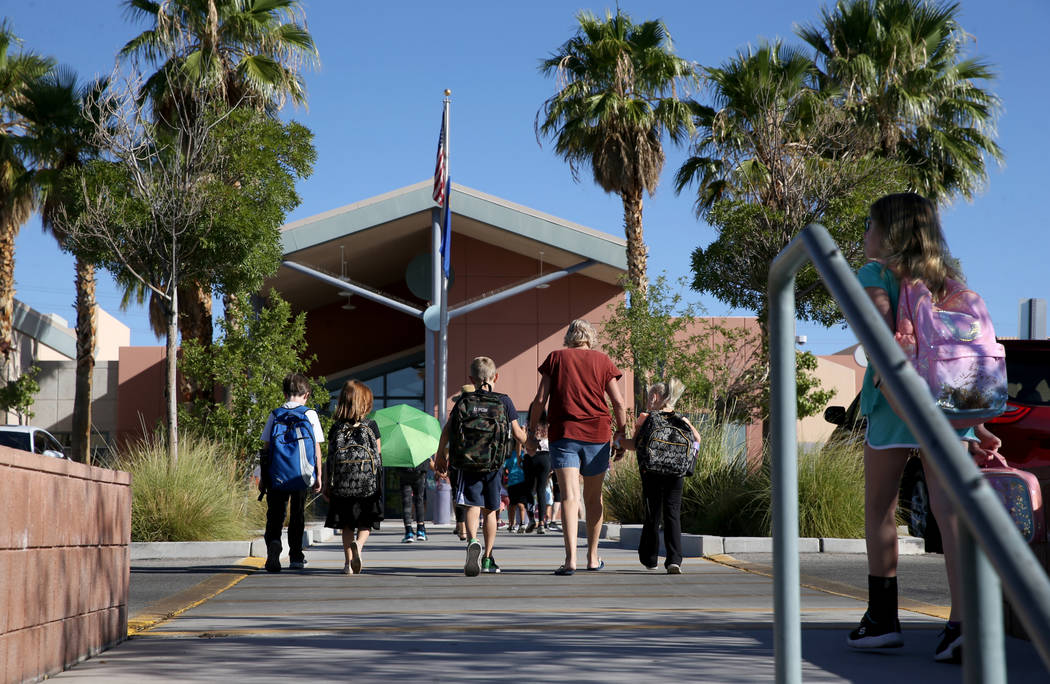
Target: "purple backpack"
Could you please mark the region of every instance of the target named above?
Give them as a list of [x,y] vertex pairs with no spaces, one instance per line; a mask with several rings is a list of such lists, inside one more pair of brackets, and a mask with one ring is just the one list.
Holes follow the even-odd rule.
[[930,290],[922,281],[901,279],[896,321],[896,339],[919,374],[929,386],[937,404],[955,428],[964,428],[974,426],[1005,411],[1007,396],[1007,382],[1004,347],[997,342],[987,307],[979,295],[956,281],[948,279],[944,297],[935,302]]

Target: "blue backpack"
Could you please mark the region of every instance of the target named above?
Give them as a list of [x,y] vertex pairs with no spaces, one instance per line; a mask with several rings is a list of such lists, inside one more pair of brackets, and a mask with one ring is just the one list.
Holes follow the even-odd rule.
[[312,424],[306,415],[309,409],[305,406],[298,406],[294,408],[279,407],[272,412],[273,420],[270,436],[270,454],[268,470],[270,490],[282,492],[298,491],[312,487],[316,480],[316,443]]

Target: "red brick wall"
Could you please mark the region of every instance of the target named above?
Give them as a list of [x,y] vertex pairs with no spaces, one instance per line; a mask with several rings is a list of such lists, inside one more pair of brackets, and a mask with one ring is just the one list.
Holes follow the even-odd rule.
[[0,682],[20,682],[51,674],[121,641],[127,634],[131,492],[129,474],[0,447]]

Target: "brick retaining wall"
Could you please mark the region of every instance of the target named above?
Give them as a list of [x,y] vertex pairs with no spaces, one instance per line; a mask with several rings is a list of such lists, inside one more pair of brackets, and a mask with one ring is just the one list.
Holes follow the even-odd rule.
[[129,474],[0,447],[0,683],[31,681],[56,672],[121,641],[127,634],[131,495]]

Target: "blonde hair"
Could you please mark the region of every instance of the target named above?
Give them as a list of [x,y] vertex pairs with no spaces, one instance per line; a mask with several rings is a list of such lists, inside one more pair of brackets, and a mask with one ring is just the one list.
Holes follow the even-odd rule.
[[587,321],[583,319],[575,319],[570,323],[564,338],[563,342],[566,347],[579,347],[586,346],[593,349],[596,343],[596,333],[592,325]]
[[935,298],[944,294],[948,277],[961,282],[963,277],[957,261],[951,255],[944,237],[936,207],[931,201],[915,193],[901,193],[884,196],[871,205],[870,212],[871,219],[879,231],[886,265],[902,279],[919,279],[931,290]]
[[680,399],[684,392],[685,388],[682,382],[674,378],[670,378],[665,382],[661,382],[650,386],[647,391],[647,396],[660,398],[664,401],[656,410],[674,410],[678,400]]
[[373,393],[365,384],[357,380],[351,379],[346,382],[342,388],[334,415],[334,419],[356,422],[363,420],[371,411],[373,406]]
[[470,368],[470,375],[481,384],[486,383],[490,383],[494,380],[496,373],[496,365],[490,357],[480,356],[473,359]]

